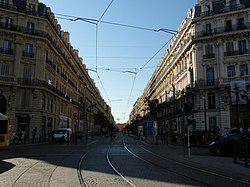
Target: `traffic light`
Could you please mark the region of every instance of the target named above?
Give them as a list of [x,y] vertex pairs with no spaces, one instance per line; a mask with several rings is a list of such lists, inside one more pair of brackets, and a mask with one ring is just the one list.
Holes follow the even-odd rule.
[[193,105],[191,102],[187,102],[184,104],[184,108],[185,116],[189,116],[192,115]]

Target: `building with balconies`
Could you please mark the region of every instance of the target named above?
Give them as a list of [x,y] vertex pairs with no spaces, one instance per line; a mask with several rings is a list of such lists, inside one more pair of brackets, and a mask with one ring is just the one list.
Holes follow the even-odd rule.
[[9,115],[11,131],[24,131],[27,137],[31,137],[31,133],[33,128],[37,127],[38,133],[43,139],[47,139],[48,135],[55,129],[61,127],[71,127],[74,132],[88,128],[94,129],[94,114],[98,112],[106,113],[107,104],[103,100],[99,91],[91,77],[89,75],[83,60],[78,54],[78,50],[74,49],[70,42],[70,34],[62,30],[50,8],[36,0],[0,0],[0,7],[0,87],[1,93],[0,108],[0,112]]
[[[248,112],[250,108],[249,104],[250,84],[249,68],[250,28],[249,24],[250,20],[250,2],[246,0],[198,0],[193,9],[188,10],[187,16],[180,25],[177,32],[162,57],[158,65],[141,96],[134,105],[133,112],[130,116],[130,121],[134,121],[138,114],[144,119],[144,124],[149,118],[149,114],[145,98],[151,101],[156,100],[158,105],[156,109],[157,113],[157,117],[149,119],[158,122],[158,132],[160,133],[164,130],[171,132],[176,128],[181,135],[185,132],[185,128],[188,124],[191,130],[212,130],[236,127],[249,127],[250,123],[250,119]],[[187,102],[193,104],[187,109],[191,110],[191,115],[185,111]],[[244,100],[241,104],[240,99]],[[240,91],[239,85],[242,86]]]

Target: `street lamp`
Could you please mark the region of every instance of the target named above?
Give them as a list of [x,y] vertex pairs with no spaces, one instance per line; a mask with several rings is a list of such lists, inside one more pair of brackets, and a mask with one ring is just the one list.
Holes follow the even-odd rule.
[[205,132],[207,132],[207,126],[206,113],[206,97],[204,96],[202,96],[201,99],[204,100],[204,122]]

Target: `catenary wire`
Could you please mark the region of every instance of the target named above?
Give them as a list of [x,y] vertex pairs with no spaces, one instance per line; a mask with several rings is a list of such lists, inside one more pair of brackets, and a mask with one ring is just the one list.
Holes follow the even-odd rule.
[[57,13],[54,14],[59,16],[61,16],[56,18],[63,19],[71,21],[78,21],[78,20],[94,24],[98,23],[102,23],[112,25],[118,26],[131,28],[135,29],[146,30],[144,31],[160,32],[164,32],[175,35],[178,31],[172,29],[168,29],[164,28],[156,29],[149,28],[138,26],[126,24],[119,23],[107,21],[100,20],[89,18],[80,17],[69,15]]
[[98,22],[101,21],[101,20],[109,8],[113,2],[115,0],[112,0],[108,6],[103,13],[99,19]]
[[96,73],[102,87],[105,93],[110,104],[111,105],[112,105],[111,101],[104,86],[100,76],[99,75],[98,70],[97,72],[98,66],[98,24],[101,20],[109,8],[113,2],[115,0],[112,0],[101,16],[96,24]]
[[[98,23],[103,23],[110,24],[118,26],[128,27],[131,28],[144,30],[158,32],[163,31],[174,35],[178,32],[173,30],[167,29],[162,29],[164,28],[158,29],[150,29],[142,27],[135,26],[123,24],[110,22],[105,21],[101,21],[101,19],[113,1],[112,1],[99,20],[97,20],[97,21],[93,19],[81,18],[77,17],[76,19],[70,19],[70,21],[75,21],[79,20],[87,22],[96,25],[96,73],[98,78],[105,93],[111,105],[111,101],[109,98],[105,88],[99,75],[97,71],[98,69],[97,61],[98,57],[97,51],[98,41]],[[126,73],[133,73],[134,75],[134,77],[128,101],[127,108],[132,95],[133,90],[135,83],[137,75],[155,56],[171,41],[173,37],[165,43],[147,62],[135,72],[129,71],[121,71],[119,72]]]

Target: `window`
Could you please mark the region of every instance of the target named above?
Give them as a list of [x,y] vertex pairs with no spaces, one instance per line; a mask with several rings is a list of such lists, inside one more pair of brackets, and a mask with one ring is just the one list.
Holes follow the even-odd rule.
[[243,76],[248,75],[248,64],[241,64],[240,67],[240,76]]
[[9,75],[9,71],[10,67],[9,69],[9,64],[1,64],[1,75],[8,76]]
[[4,27],[7,29],[11,29],[12,25],[12,19],[7,17],[6,19],[5,17],[5,22]]
[[29,43],[27,43],[26,42],[24,51],[23,56],[28,57],[34,57],[33,50],[33,45]]
[[32,75],[32,68],[30,67],[24,67],[23,70],[23,78],[26,79],[31,79]]
[[36,14],[36,5],[34,4],[29,4],[29,13],[32,14]]
[[239,18],[238,20],[237,29],[241,30],[239,29],[245,29],[246,27],[244,24],[244,18]]
[[210,9],[210,5],[208,3],[206,6],[205,4],[202,8],[203,15],[204,14],[209,14],[211,10]]
[[246,54],[247,53],[246,40],[241,40],[237,42],[239,43],[238,44],[239,54]]
[[204,58],[214,58],[213,47],[213,45],[211,44],[209,44],[205,46],[205,53]]
[[211,45],[206,45],[205,48],[205,54],[212,54],[213,52],[213,45],[209,44]]
[[206,24],[206,33],[211,33],[212,32],[212,28],[211,24]]
[[233,42],[227,42],[226,45],[226,50],[227,52],[231,52],[234,51],[234,47]]
[[236,0],[230,0],[229,2],[229,6],[232,7],[237,5],[237,4]]
[[27,25],[27,32],[30,33],[34,33],[34,23],[30,22],[28,22]]
[[226,32],[232,31],[232,22],[233,21],[230,20],[226,21],[225,33]]
[[2,50],[1,48],[1,53],[6,54],[11,54],[11,41],[9,40],[4,40],[3,43]]
[[228,77],[234,77],[236,75],[235,72],[235,66],[228,66],[227,69]]
[[217,128],[216,117],[210,117],[208,118],[209,126],[209,130],[214,131],[212,130],[217,130]]
[[1,7],[6,8],[8,8],[9,4],[9,0],[1,0]]
[[215,93],[208,93],[208,108],[211,109],[215,109],[216,105],[214,104],[216,103],[215,100]]
[[20,95],[21,95],[21,108],[25,109],[29,109],[30,105],[30,99],[33,98],[29,96],[31,95],[29,91],[23,90]]
[[207,68],[207,85],[210,86],[214,85],[214,68]]

